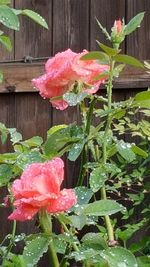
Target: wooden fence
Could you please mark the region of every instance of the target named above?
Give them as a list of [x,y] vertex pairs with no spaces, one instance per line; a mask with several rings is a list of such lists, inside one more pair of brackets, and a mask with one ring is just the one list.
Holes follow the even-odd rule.
[[[25,56],[31,56],[35,58],[52,56],[57,52],[65,50],[69,47],[73,50],[78,52],[84,49],[93,50],[97,50],[96,39],[105,42],[104,37],[96,24],[95,17],[99,19],[102,24],[110,30],[115,19],[124,17],[126,22],[133,16],[142,11],[146,11],[145,17],[141,27],[133,34],[127,38],[123,47],[123,52],[143,60],[150,59],[150,0],[30,0],[26,1],[22,0],[13,0],[13,6],[19,9],[30,8],[40,13],[47,21],[49,25],[49,31],[39,27],[35,23],[24,17],[21,18],[21,30],[18,32],[10,32],[11,39],[14,47],[12,53],[7,53],[1,47],[0,66],[4,73],[4,82],[0,87],[0,121],[6,124],[7,127],[15,127],[23,134],[23,138],[28,138],[34,135],[45,136],[47,129],[56,124],[68,123],[78,120],[78,115],[75,108],[68,108],[66,111],[62,112],[52,108],[48,101],[42,99],[36,91],[31,86],[31,79],[40,75],[43,71],[44,62],[28,63],[18,62]],[[150,77],[145,73],[140,70],[127,68],[125,72],[115,84],[114,97],[117,99],[125,99],[132,95],[137,91],[146,89],[150,84]],[[1,238],[9,231],[9,224],[3,223],[9,212],[5,209],[1,211],[0,221],[1,229]],[[72,164],[67,167],[68,179],[66,183],[69,187],[77,173],[77,168]],[[19,224],[19,231],[32,231],[34,228],[34,223],[28,224]],[[1,146],[1,153],[10,149],[9,145]],[[41,263],[41,265],[46,267],[46,263]],[[12,62],[5,63],[7,60]]]

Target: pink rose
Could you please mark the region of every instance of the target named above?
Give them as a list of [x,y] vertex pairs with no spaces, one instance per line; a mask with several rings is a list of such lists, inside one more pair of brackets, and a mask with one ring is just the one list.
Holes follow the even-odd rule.
[[12,187],[12,191],[15,199],[14,203],[15,209],[12,214],[8,218],[11,220],[16,220],[20,221],[29,220],[42,208],[43,208],[50,213],[56,213],[69,210],[72,206],[76,204],[77,199],[75,194],[72,189],[66,189],[60,190],[61,183],[64,179],[64,163],[60,158],[56,158],[52,160],[44,163],[34,163],[28,166],[24,171],[20,179],[14,180]]
[[99,88],[100,84],[104,82],[104,79],[100,79],[99,81],[94,81],[95,77],[102,72],[108,70],[108,65],[102,65],[98,64],[95,60],[85,61],[79,59],[85,54],[89,52],[85,50],[81,53],[75,53],[69,49],[61,53],[56,54],[55,57],[49,59],[46,63],[45,67],[46,73],[40,77],[32,80],[33,85],[40,91],[41,96],[45,98],[49,98],[53,106],[58,109],[63,110],[68,107],[68,103],[62,99],[63,94],[71,90],[71,86],[77,81],[90,84],[93,86],[91,89],[87,90],[83,88],[83,90],[90,94],[95,93]]

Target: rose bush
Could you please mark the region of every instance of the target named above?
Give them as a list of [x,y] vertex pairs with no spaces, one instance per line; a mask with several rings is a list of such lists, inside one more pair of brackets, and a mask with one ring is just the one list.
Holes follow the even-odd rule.
[[15,209],[11,215],[8,218],[12,220],[16,220],[21,221],[30,220],[40,209],[44,209],[50,213],[56,213],[69,210],[72,206],[76,204],[77,199],[75,194],[72,189],[66,189],[60,190],[61,183],[64,179],[64,163],[60,158],[56,158],[50,161],[42,163],[34,163],[28,166],[24,171],[20,179],[16,179],[13,183],[12,188],[12,192],[15,200],[14,205]]
[[[52,105],[58,109],[63,110],[68,107],[68,103],[63,99],[63,95],[67,92],[73,90],[75,83],[78,82],[85,84],[82,88],[83,91],[89,93],[87,94],[92,94],[98,91],[100,84],[106,80],[103,78],[101,78],[97,81],[94,80],[97,76],[108,69],[108,65],[103,65],[99,64],[94,60],[83,61],[79,59],[84,55],[89,52],[85,50],[80,53],[76,53],[69,49],[65,51],[57,54],[56,53],[55,57],[49,59],[45,65],[45,69],[46,73],[40,77],[32,80],[33,85],[40,91],[41,96],[45,98],[49,98]],[[91,84],[91,88],[89,89],[85,88]]]
[[[4,124],[0,124],[1,141],[4,143],[9,135],[15,152],[0,154],[0,183],[7,186],[9,194],[2,205],[6,207],[10,204],[14,209],[8,219],[13,220],[12,234],[7,235],[0,245],[1,267],[36,267],[44,252],[49,252],[50,266],[55,267],[64,267],[71,266],[72,262],[79,262],[82,267],[148,267],[150,264],[148,256],[150,240],[145,236],[137,244],[131,239],[134,234],[142,228],[148,229],[149,225],[149,207],[144,208],[149,186],[144,178],[150,175],[149,168],[150,156],[149,158],[150,122],[138,114],[143,114],[149,118],[150,114],[150,91],[141,92],[128,99],[115,102],[113,98],[113,82],[127,64],[137,67],[144,68],[143,63],[132,57],[121,53],[120,46],[125,37],[139,26],[145,14],[141,13],[136,16],[126,25],[119,20],[115,22],[110,34],[98,23],[103,32],[111,43],[111,47],[98,42],[101,51],[74,53],[69,49],[48,60],[45,67],[46,73],[37,79],[33,79],[33,83],[44,98],[49,98],[53,106],[59,109],[64,109],[70,106],[79,105],[78,109],[81,116],[80,125],[73,123],[52,126],[48,131],[46,141],[38,136],[23,141],[21,134],[13,128],[6,128]],[[75,162],[80,155],[80,169],[72,183],[76,185],[74,189],[60,189],[64,178],[64,164],[60,157],[64,155],[70,160]],[[38,212],[36,223],[38,227],[38,233],[16,235],[16,221],[23,221],[31,219]],[[22,240],[26,243],[19,255],[15,255],[13,248]],[[94,94],[105,80],[106,97]],[[141,212],[139,222],[135,221],[134,213],[137,213],[137,208]],[[53,222],[57,222],[57,232],[53,232]],[[122,135],[128,133],[128,141],[122,139]],[[139,143],[135,143],[134,136],[138,136]],[[139,121],[134,120],[136,114]],[[79,233],[83,228],[83,232]]]

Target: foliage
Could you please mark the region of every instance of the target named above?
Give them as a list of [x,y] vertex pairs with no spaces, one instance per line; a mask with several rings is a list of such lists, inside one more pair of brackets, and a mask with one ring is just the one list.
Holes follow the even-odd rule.
[[[44,232],[28,236],[22,235],[16,236],[16,222],[13,223],[13,231],[2,242],[0,248],[0,255],[3,267],[35,267],[45,252],[49,251],[52,266],[68,267],[72,259],[86,267],[149,267],[149,250],[150,240],[146,235],[137,243],[132,242],[132,238],[142,228],[148,229],[150,208],[146,206],[148,199],[149,184],[147,180],[149,174],[150,151],[149,147],[150,135],[150,125],[149,121],[150,113],[150,91],[144,91],[125,101],[113,102],[112,97],[113,81],[122,71],[127,64],[137,67],[144,68],[143,63],[133,57],[121,54],[120,45],[124,38],[138,27],[143,19],[144,13],[136,15],[127,25],[120,21],[121,29],[116,27],[118,22],[114,24],[111,34],[98,22],[100,28],[112,44],[110,47],[98,42],[100,50],[87,53],[80,60],[96,60],[101,64],[109,64],[108,70],[97,76],[94,80],[104,79],[107,93],[105,98],[98,95],[88,94],[84,92],[75,92],[76,88],[71,87],[72,91],[66,92],[63,98],[71,106],[79,106],[81,112],[82,124],[79,126],[75,124],[54,126],[48,130],[46,141],[37,135],[27,140],[22,140],[22,135],[14,128],[8,128],[0,122],[0,135],[2,145],[9,139],[12,144],[14,151],[9,153],[0,154],[0,186],[7,186],[10,204],[13,205],[13,196],[10,188],[13,181],[20,176],[26,167],[35,162],[44,162],[63,155],[67,155],[69,161],[75,161],[80,157],[81,164],[78,178],[74,189],[77,196],[77,203],[68,212],[49,214],[41,210],[38,219],[39,231]],[[7,27],[18,30],[19,26],[18,14],[26,15],[47,29],[46,22],[34,12],[27,10],[15,10],[7,6],[11,1],[0,1],[0,16],[9,16],[9,23],[1,18],[1,22]],[[25,241],[24,251],[16,256],[12,249],[19,242]],[[10,42],[1,32],[0,41],[10,50]],[[57,234],[52,232],[52,219],[57,222],[59,229]],[[136,221],[134,216],[138,209],[141,213],[140,220]],[[96,119],[100,122],[96,125],[92,122]],[[78,231],[86,229],[79,236]],[[6,207],[8,200],[1,204]],[[145,62],[145,66],[149,69],[149,65]],[[59,255],[60,262],[58,261],[57,254]]]
[[[44,18],[37,13],[31,10],[26,9],[24,10],[18,10],[13,8],[8,5],[12,4],[10,0],[0,0],[0,23],[4,25],[7,28],[17,31],[19,31],[20,27],[19,16],[22,15],[29,17],[29,18],[37,23],[41,26],[47,29],[48,29],[48,26]],[[12,50],[12,44],[10,38],[6,35],[5,35],[4,31],[0,31],[0,42],[10,53]],[[3,81],[3,77],[1,72],[0,74],[1,75],[0,79],[0,83],[1,82]]]

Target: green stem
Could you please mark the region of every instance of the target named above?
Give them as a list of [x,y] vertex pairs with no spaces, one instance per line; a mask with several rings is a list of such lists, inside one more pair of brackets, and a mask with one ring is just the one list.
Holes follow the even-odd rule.
[[[103,146],[102,148],[103,152],[103,164],[105,165],[107,161],[107,140],[110,128],[111,128],[111,124],[112,118],[111,120],[110,114],[108,114],[107,119],[104,135]],[[112,109],[111,108],[112,102],[112,93],[113,83],[112,85],[113,79],[113,73],[114,63],[111,58],[110,63],[110,74],[108,83],[107,87],[108,103],[108,110]],[[114,232],[113,227],[111,223],[110,217],[108,215],[103,218],[105,218],[105,222],[107,230],[108,236],[109,241],[114,241]],[[101,189],[101,198],[105,200],[107,199],[106,191],[105,186]]]
[[14,242],[14,240],[16,232],[16,222],[14,219],[13,223],[12,234],[9,245],[8,244],[7,250],[3,258],[3,261],[1,266],[4,266],[5,264],[5,260],[6,262],[7,257],[13,246]]
[[[81,156],[81,160],[79,176],[77,183],[77,186],[82,186],[84,181],[85,171],[85,170],[84,166],[87,161],[88,151],[86,143],[85,145],[82,152]],[[92,119],[93,112],[96,100],[96,98],[93,98],[90,104],[87,117],[85,129],[85,137],[87,137],[88,136],[90,132],[90,128]]]
[[[64,224],[66,223],[64,223],[60,221],[60,222],[62,225],[66,233],[70,233],[70,232],[66,225]],[[80,251],[77,245],[76,246],[76,242],[75,244],[73,241],[72,246],[74,250],[75,251],[79,252]],[[86,260],[84,263],[84,267],[90,267],[91,266]],[[62,265],[61,263],[60,267],[64,267],[66,265]],[[65,263],[65,262],[66,261],[62,262]]]
[[[60,222],[64,229],[66,233],[70,234],[70,232],[65,223],[64,223],[60,221]],[[75,244],[73,241],[72,246],[74,250],[75,251],[79,251],[79,249],[77,245],[76,246],[76,242]]]
[[[53,233],[52,232],[52,224],[50,214],[49,216],[45,210],[41,210],[39,214],[39,217],[40,225],[44,233],[49,234]],[[59,263],[58,259],[54,246],[53,241],[51,241],[48,248],[49,256],[51,265],[49,266],[54,267],[59,267]]]

